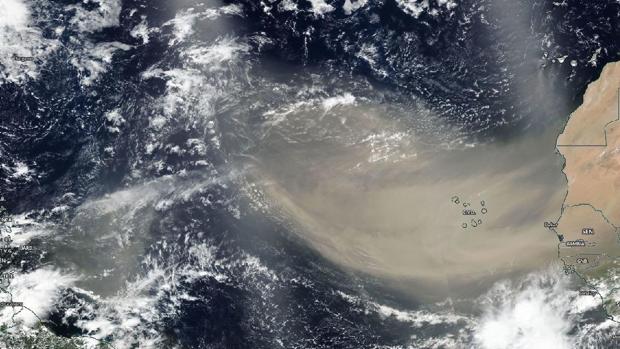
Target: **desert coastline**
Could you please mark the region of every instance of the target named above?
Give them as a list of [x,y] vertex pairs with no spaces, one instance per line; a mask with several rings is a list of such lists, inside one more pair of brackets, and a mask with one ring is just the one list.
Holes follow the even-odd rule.
[[[563,132],[558,138],[557,149],[566,161],[563,171],[567,180],[567,193],[557,231],[562,241],[559,247],[559,255],[566,267],[577,272],[587,280],[598,277],[617,267],[620,254],[620,244],[618,240],[618,226],[620,226],[620,202],[617,197],[620,192],[620,181],[617,176],[620,171],[620,157],[618,153],[620,146],[620,97],[618,93],[620,86],[620,62],[606,64],[599,77],[588,86],[582,105],[571,115]],[[573,241],[583,241],[582,245],[575,245]]]
[[564,206],[568,206],[580,204],[589,204],[598,209],[616,226],[620,225],[620,202],[616,197],[620,190],[620,182],[617,175],[620,168],[620,158],[617,153],[620,145],[620,127],[618,105],[618,90],[620,86],[620,62],[606,64],[598,79],[589,85],[584,97],[584,102],[571,116],[563,132],[558,138],[558,150],[566,160],[566,165],[564,169],[568,183],[568,193]]

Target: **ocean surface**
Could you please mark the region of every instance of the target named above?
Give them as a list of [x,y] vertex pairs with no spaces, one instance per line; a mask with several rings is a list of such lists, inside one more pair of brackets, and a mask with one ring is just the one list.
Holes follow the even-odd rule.
[[[612,348],[618,325],[605,317],[596,298],[580,296],[581,282],[565,275],[553,254],[558,239],[543,228],[543,221],[559,212],[565,184],[561,158],[555,154],[555,139],[586,89],[607,62],[619,60],[620,3],[614,1],[292,0],[256,1],[0,0],[0,197],[11,218],[3,234],[12,236],[11,246],[37,246],[34,251],[15,250],[1,265],[3,271],[16,273],[4,293],[25,303],[33,312],[0,309],[0,320],[25,334],[42,319],[57,336],[81,336],[92,347],[102,341],[124,348]],[[493,219],[464,240],[456,215],[437,209],[455,195],[488,202]],[[406,229],[420,219],[428,235],[424,246]],[[441,223],[456,229],[452,240],[445,238],[447,230],[433,230]],[[497,250],[497,258],[523,253],[529,257],[489,262]],[[504,249],[497,247],[516,233],[522,234]],[[480,256],[481,264],[468,264]]]

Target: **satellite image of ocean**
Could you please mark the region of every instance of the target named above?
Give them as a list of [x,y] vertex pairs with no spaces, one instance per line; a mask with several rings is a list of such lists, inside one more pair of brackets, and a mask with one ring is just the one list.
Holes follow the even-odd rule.
[[214,349],[218,348],[485,349],[537,349],[620,348],[620,0],[0,0],[0,349]]

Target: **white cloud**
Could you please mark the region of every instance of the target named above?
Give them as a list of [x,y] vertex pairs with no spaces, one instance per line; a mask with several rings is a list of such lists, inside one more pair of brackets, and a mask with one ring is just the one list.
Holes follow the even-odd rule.
[[337,106],[344,105],[350,105],[354,104],[356,100],[354,96],[350,93],[344,93],[343,95],[331,97],[327,98],[322,101],[322,105],[325,111],[328,111],[333,108]]
[[312,11],[316,17],[321,17],[325,14],[334,11],[335,9],[334,7],[326,3],[325,0],[309,0],[312,6]]
[[352,13],[366,5],[368,2],[368,0],[345,0],[344,4],[343,5],[343,11],[348,15],[352,14]]
[[533,348],[566,349],[572,348],[572,341],[569,334],[573,320],[571,313],[571,308],[576,296],[576,292],[570,290],[568,283],[561,273],[556,270],[529,275],[524,281],[516,285],[508,281],[497,283],[493,289],[488,293],[484,308],[485,312],[481,318],[479,324],[475,330],[474,336],[477,343],[482,349],[524,349]]
[[174,39],[170,41],[171,45],[179,43],[183,41],[189,37],[195,32],[193,27],[197,19],[198,15],[191,10],[187,10],[176,14],[175,18],[165,23],[164,25],[172,25],[174,28]]
[[81,32],[94,32],[109,27],[115,27],[119,25],[120,15],[122,7],[121,0],[99,0],[96,8],[90,11],[85,9],[81,6],[78,5],[69,7],[75,9],[75,16],[71,19],[71,23],[75,25]]
[[49,268],[42,268],[29,273],[16,273],[8,289],[9,294],[1,294],[2,301],[23,302],[23,305],[32,311],[18,307],[5,307],[0,310],[0,322],[6,324],[14,323],[25,327],[31,327],[37,324],[38,318],[44,318],[53,306],[58,300],[60,293],[63,289],[71,286],[78,279],[74,276],[61,273],[60,271]]
[[0,3],[0,27],[11,27],[17,29],[22,29],[27,26],[30,20],[30,10],[22,1],[18,0],[2,0]]
[[402,10],[416,18],[418,18],[422,13],[426,12],[429,14],[434,16],[439,14],[442,8],[446,11],[450,12],[458,6],[455,0],[438,0],[439,10],[435,8],[431,10],[429,0],[396,0],[397,4]]
[[59,46],[55,40],[44,39],[41,34],[40,30],[32,25],[31,20],[31,10],[27,4],[21,0],[0,0],[0,64],[4,67],[0,73],[0,85],[5,82],[22,83],[30,79],[37,78],[39,69],[38,64],[35,60],[41,61]]
[[238,42],[231,38],[222,38],[217,40],[214,44],[206,47],[193,47],[184,54],[194,63],[205,66],[211,71],[224,69],[226,64],[238,58],[240,54],[245,53],[249,50],[249,46],[243,43]]
[[109,69],[114,54],[119,50],[125,51],[130,49],[132,46],[117,42],[108,42],[95,45],[87,42],[84,45],[86,49],[84,54],[76,56],[69,62],[80,71],[82,75],[80,80],[83,86],[90,86],[104,73]]
[[130,35],[135,38],[139,38],[141,39],[143,44],[147,44],[149,41],[149,36],[151,31],[145,18],[142,18],[142,21],[131,30]]

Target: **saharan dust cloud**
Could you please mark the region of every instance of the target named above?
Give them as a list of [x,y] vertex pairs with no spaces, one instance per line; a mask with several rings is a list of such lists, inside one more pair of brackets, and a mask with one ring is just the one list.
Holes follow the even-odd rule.
[[[561,175],[562,158],[552,151],[555,134],[548,132],[542,137],[501,143],[469,144],[462,141],[434,142],[428,135],[417,137],[415,128],[377,108],[368,107],[351,99],[346,103],[341,103],[331,108],[305,106],[276,117],[268,132],[261,134],[256,147],[250,153],[250,180],[261,189],[271,210],[291,223],[299,235],[331,260],[352,269],[390,280],[404,288],[421,292],[414,285],[420,285],[436,294],[458,294],[462,286],[479,286],[514,273],[540,268],[557,258],[557,237],[543,227],[543,222],[557,220],[565,191],[565,180]],[[473,208],[476,216],[465,214]]]

